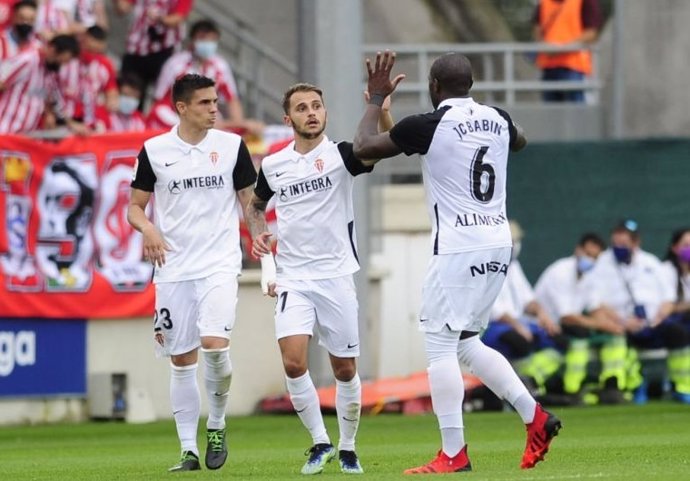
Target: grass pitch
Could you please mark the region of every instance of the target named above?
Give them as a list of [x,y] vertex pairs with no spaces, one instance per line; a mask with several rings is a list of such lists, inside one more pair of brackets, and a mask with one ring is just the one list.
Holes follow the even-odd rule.
[[[295,415],[233,418],[228,419],[230,456],[222,470],[187,473],[167,473],[166,469],[177,461],[178,445],[173,421],[142,425],[129,425],[121,423],[90,423],[74,425],[0,427],[0,481],[42,480],[154,480],[187,479],[204,480],[237,479],[265,480],[304,479],[299,473],[310,440]],[[690,480],[690,406],[665,402],[639,406],[624,406],[551,409],[562,419],[564,427],[554,442],[545,461],[532,470],[520,471],[519,466],[525,440],[524,427],[515,413],[470,413],[465,416],[465,431],[473,472],[451,475],[474,481],[543,480],[656,480]],[[363,417],[358,438],[358,451],[368,480],[411,479],[401,474],[404,469],[430,461],[440,447],[440,440],[435,416],[406,416],[386,415]],[[327,466],[319,480],[343,479],[336,461]],[[337,441],[337,420],[329,415],[326,420],[330,435]],[[200,425],[199,444],[203,455],[205,448],[203,421]]]

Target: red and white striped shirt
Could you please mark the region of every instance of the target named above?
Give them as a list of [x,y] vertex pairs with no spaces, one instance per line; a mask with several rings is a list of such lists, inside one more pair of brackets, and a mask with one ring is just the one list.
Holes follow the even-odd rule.
[[125,115],[119,112],[109,112],[103,107],[98,107],[96,111],[96,118],[94,128],[97,132],[121,132],[142,131],[146,130],[146,125],[143,117],[139,111],[135,111],[130,115]]
[[4,60],[17,55],[21,51],[31,48],[37,49],[40,45],[40,41],[35,37],[29,42],[20,48],[20,47],[12,35],[11,27],[2,32],[0,35],[0,61]]
[[59,75],[59,86],[61,94],[65,102],[64,116],[82,118],[85,123],[90,124],[94,123],[96,107],[104,104],[104,96],[107,91],[117,90],[116,72],[113,63],[105,54],[89,52],[83,52],[79,60],[74,60],[68,64],[61,67]]
[[0,94],[0,133],[15,133],[32,131],[38,127],[48,99],[57,91],[57,80],[55,75],[45,70],[42,56],[39,50],[30,49],[24,51],[0,64],[0,84],[4,87]]
[[[228,103],[237,96],[237,87],[229,64],[219,56],[214,56],[206,60],[200,61],[194,57],[190,51],[186,50],[173,55],[165,63],[159,76],[154,93],[155,102],[150,109],[147,119],[147,124],[150,129],[168,129],[180,121],[172,103],[172,87],[176,79],[183,74],[192,73],[200,74],[213,79],[216,83],[216,90],[222,103]],[[219,120],[223,117],[219,114]]]
[[36,20],[34,26],[34,32],[39,33],[44,33],[48,32],[59,33],[66,32],[70,26],[65,12],[59,8],[54,0],[42,0],[38,5]]
[[170,98],[173,84],[178,77],[184,74],[191,73],[200,74],[212,79],[216,82],[216,90],[221,101],[227,103],[237,96],[237,88],[233,74],[228,62],[217,54],[205,60],[197,60],[188,49],[175,54],[166,61],[161,70],[154,92],[154,99],[159,100],[165,98]]
[[147,13],[153,11],[163,15],[178,14],[184,17],[188,17],[193,5],[193,0],[129,0],[134,6],[132,23],[128,34],[126,52],[134,55],[145,56],[180,44],[184,38],[185,34],[184,21],[174,28],[166,27],[160,23],[152,24]]

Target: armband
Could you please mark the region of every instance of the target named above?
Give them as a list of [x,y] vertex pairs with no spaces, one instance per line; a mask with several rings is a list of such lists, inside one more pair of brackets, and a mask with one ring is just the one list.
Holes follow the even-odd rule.
[[383,105],[385,98],[386,97],[380,94],[372,94],[369,100],[369,104],[378,105],[376,106],[381,107]]

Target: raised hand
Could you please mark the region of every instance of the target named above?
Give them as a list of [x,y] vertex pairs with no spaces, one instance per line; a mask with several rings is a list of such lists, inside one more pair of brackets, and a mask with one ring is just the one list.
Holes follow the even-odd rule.
[[367,90],[373,99],[376,96],[382,96],[381,101],[389,96],[396,88],[399,83],[405,78],[405,74],[399,74],[392,81],[390,77],[395,61],[396,56],[395,52],[387,51],[382,53],[377,52],[373,67],[370,59],[368,57],[365,62],[368,74],[368,85]]

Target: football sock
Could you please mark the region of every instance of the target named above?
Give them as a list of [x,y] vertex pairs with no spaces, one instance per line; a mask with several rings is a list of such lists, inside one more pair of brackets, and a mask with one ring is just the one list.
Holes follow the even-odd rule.
[[325,443],[330,444],[330,439],[328,436],[321,412],[319,400],[317,392],[308,371],[298,378],[292,378],[286,377],[286,383],[289,395],[294,408],[300,419],[311,435],[314,444],[318,444]]
[[478,337],[478,335],[458,342],[458,357],[460,361],[469,367],[471,372],[479,377],[481,381],[499,397],[509,402],[516,410],[525,424],[530,423],[533,419],[536,403],[506,358],[495,350],[485,345]]
[[355,375],[350,381],[345,382],[336,380],[336,411],[340,434],[338,450],[355,451],[355,438],[359,424],[361,409],[361,384],[359,376],[356,372]]
[[186,366],[172,366],[171,373],[170,394],[171,404],[182,451],[191,451],[198,456],[199,452],[197,445],[197,433],[198,421],[200,413],[200,396],[197,381],[197,364]]
[[428,374],[433,408],[438,420],[442,439],[442,448],[446,455],[452,458],[459,453],[465,443],[464,438],[462,412],[464,393],[464,385],[458,361],[455,356],[439,358],[432,362],[428,369]]
[[207,429],[223,429],[225,426],[225,416],[229,398],[229,392],[232,376],[232,365],[229,356],[229,347],[224,348],[209,350],[202,349],[205,361],[205,384],[209,407],[209,416],[207,422]]

